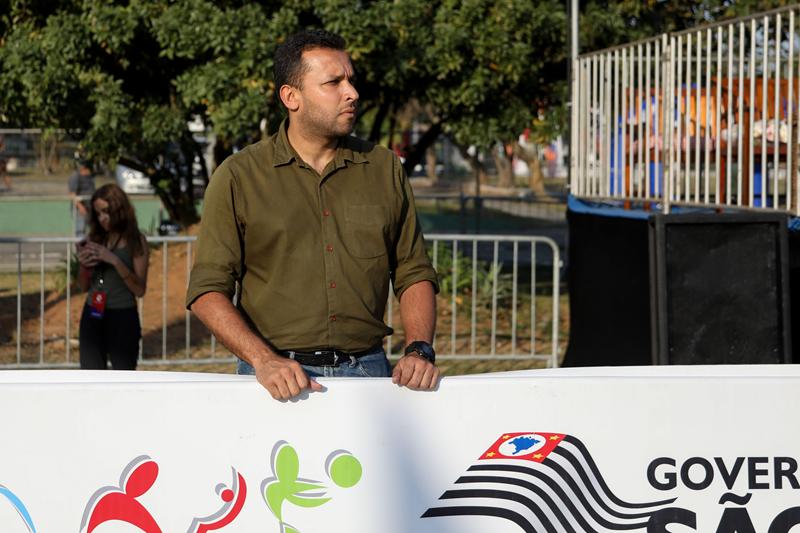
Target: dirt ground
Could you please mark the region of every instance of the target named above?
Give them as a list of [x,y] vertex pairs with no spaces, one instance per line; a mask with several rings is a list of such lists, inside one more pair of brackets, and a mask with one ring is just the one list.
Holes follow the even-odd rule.
[[[140,300],[143,336],[143,354],[149,359],[162,356],[162,351],[174,355],[185,349],[186,328],[188,323],[191,330],[190,356],[194,358],[208,357],[209,353],[202,353],[206,344],[210,350],[210,335],[199,321],[192,319],[183,307],[188,275],[187,244],[170,244],[165,248],[161,246],[150,250],[148,288],[145,297]],[[23,285],[21,342],[24,346],[25,361],[39,360],[39,333],[43,331],[45,360],[55,362],[58,354],[65,351],[64,339],[68,327],[73,346],[77,341],[79,319],[86,297],[73,281],[68,302],[65,286],[66,269],[45,274],[45,285],[47,289],[43,299],[38,291],[40,278],[39,273],[26,274]],[[16,317],[17,299],[16,278],[0,289],[0,354],[7,355],[9,347],[16,351]],[[165,254],[168,259],[168,269],[164,269]],[[166,328],[162,328],[162,319],[165,315]],[[40,320],[43,305],[44,321]],[[67,321],[67,309],[69,309],[69,325]]]

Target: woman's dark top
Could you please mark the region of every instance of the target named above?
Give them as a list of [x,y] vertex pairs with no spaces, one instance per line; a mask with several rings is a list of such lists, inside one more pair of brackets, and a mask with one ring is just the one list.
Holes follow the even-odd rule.
[[[115,268],[111,265],[104,262],[100,262],[94,268],[91,284],[89,291],[89,297],[91,297],[91,293],[96,290],[105,290],[107,294],[106,304],[105,309],[126,309],[136,306],[136,298],[127,286]],[[133,272],[133,261],[129,245],[126,246],[113,249],[112,252]],[[102,286],[100,281],[102,278]],[[87,297],[87,305],[89,300]]]

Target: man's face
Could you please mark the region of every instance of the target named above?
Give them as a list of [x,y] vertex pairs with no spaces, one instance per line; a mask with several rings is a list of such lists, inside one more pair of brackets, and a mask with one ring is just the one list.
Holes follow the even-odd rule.
[[297,90],[299,104],[296,115],[291,118],[309,134],[330,139],[350,134],[353,129],[356,117],[356,106],[359,96],[354,86],[354,72],[348,54],[343,51],[321,48],[305,51],[302,57],[307,70],[302,77],[302,88]]

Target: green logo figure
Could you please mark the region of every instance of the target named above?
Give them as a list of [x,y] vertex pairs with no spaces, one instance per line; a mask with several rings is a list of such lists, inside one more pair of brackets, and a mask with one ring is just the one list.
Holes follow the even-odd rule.
[[[284,441],[279,441],[272,450],[271,465],[274,477],[263,480],[261,487],[263,496],[268,507],[279,521],[281,533],[301,533],[295,528],[284,521],[282,515],[283,503],[287,501],[300,507],[311,508],[321,506],[332,499],[326,496],[327,487],[317,481],[299,478],[299,461],[297,453],[294,448]],[[362,475],[362,465],[351,453],[344,450],[338,450],[331,453],[326,460],[325,467],[328,476],[338,487],[347,488],[355,486],[360,480]]]

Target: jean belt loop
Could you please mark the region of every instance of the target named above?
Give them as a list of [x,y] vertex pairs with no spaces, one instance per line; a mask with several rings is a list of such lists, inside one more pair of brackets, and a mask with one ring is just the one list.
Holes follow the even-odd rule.
[[350,360],[349,367],[352,368],[353,368],[357,365],[358,361],[358,360],[355,356],[351,355],[349,356]]

